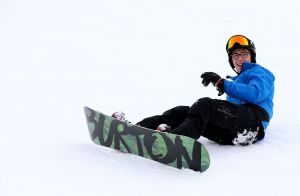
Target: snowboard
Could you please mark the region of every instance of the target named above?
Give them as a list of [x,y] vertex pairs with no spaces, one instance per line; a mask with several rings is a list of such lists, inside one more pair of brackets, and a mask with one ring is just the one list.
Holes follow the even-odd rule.
[[142,127],[118,120],[109,116],[84,106],[84,110],[88,126],[89,133],[92,140],[96,144],[111,148],[143,157],[155,161],[177,168],[187,168],[196,171],[203,172],[208,169],[210,162],[209,154],[206,148],[198,141],[189,137],[168,133],[161,132]]

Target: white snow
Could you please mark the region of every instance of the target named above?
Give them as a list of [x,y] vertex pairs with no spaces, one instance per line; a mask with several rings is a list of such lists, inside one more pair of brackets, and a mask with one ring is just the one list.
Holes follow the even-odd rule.
[[[21,195],[146,195],[220,195],[224,196],[244,195],[299,195],[300,159],[299,85],[300,7],[297,0],[274,1],[263,1],[257,0],[247,1],[229,0],[225,1],[157,0],[146,1],[138,0],[53,0],[49,1],[29,0],[0,0],[0,192],[0,196]],[[214,71],[223,76],[234,73],[229,66],[225,48],[226,41],[232,34],[244,34],[256,43],[258,62],[272,71],[276,77],[275,85],[274,116],[266,132],[265,140],[254,145],[244,147],[236,146],[222,146],[201,137],[200,141],[207,147],[211,157],[211,166],[205,173],[199,173],[188,170],[179,170],[148,160],[95,145],[90,140],[83,110],[84,105],[109,114],[119,110],[124,111],[131,122],[136,122],[144,117],[160,113],[174,106],[181,105],[192,105],[199,97],[219,98],[214,88],[210,86],[206,88],[201,85],[200,74],[205,71]]]

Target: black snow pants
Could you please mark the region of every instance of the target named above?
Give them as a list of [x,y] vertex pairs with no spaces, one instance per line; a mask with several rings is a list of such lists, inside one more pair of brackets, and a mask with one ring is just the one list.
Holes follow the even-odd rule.
[[178,106],[167,111],[162,114],[146,118],[139,122],[138,125],[152,129],[156,129],[161,124],[168,124],[171,128],[170,133],[178,134],[188,136],[192,138],[197,139],[201,136],[221,144],[230,145],[248,145],[264,138],[264,130],[261,121],[269,121],[269,117],[267,112],[259,106],[249,104],[241,105],[234,104],[224,100],[213,99],[209,98],[201,98],[190,107],[188,106]]

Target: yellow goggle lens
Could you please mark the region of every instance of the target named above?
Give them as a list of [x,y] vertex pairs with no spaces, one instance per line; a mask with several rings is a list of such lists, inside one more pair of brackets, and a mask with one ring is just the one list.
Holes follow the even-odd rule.
[[247,38],[243,37],[245,36],[236,35],[238,36],[234,36],[231,38],[230,39],[228,42],[227,50],[228,49],[229,49],[233,47],[235,43],[237,43],[241,45],[242,46],[249,46],[249,42],[248,42]]

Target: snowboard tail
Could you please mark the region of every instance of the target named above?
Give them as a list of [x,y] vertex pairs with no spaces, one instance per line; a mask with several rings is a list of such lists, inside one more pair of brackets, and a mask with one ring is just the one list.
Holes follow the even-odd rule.
[[209,167],[210,161],[208,152],[204,146],[198,141],[188,137],[174,134],[160,132],[138,126],[115,119],[109,116],[93,110],[87,107],[84,108],[90,136],[92,140],[96,144],[137,155],[149,159],[180,169],[183,168],[188,168],[197,171],[203,172]]

